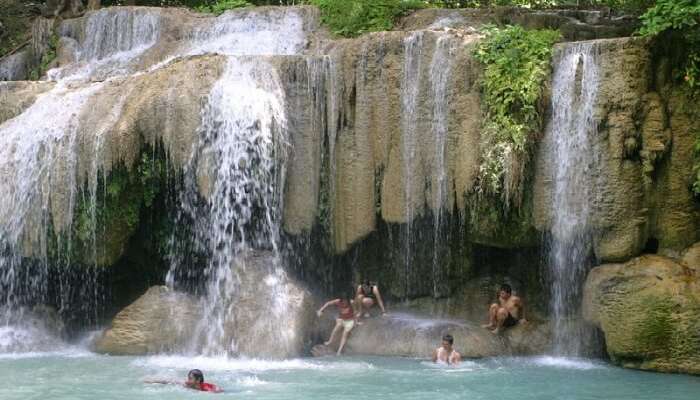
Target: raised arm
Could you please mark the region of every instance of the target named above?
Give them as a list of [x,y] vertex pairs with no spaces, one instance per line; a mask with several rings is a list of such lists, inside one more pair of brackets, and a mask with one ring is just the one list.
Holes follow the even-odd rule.
[[340,299],[333,299],[335,300],[331,300],[325,303],[317,312],[318,317],[320,317],[325,309],[330,306],[338,303]]

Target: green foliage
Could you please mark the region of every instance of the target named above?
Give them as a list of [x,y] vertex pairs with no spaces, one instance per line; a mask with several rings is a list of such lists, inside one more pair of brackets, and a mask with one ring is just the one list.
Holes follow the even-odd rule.
[[[166,174],[166,165],[163,157],[154,157],[150,151],[144,151],[137,165],[130,169],[122,165],[115,167],[106,177],[100,174],[94,194],[84,193],[80,196],[75,206],[72,233],[73,242],[69,253],[72,259],[84,262],[93,262],[99,265],[109,264],[119,255],[121,248],[139,225],[142,210],[153,206],[154,200],[161,191]],[[95,250],[97,245],[101,251]],[[64,255],[67,249],[63,249]]]
[[202,12],[207,12],[219,15],[228,10],[238,8],[251,6],[252,4],[245,0],[219,0],[210,4],[206,4],[195,7],[195,10]]
[[29,40],[31,36],[31,21],[38,11],[35,6],[25,4],[19,0],[0,0],[0,58],[16,50]]
[[484,29],[485,37],[475,50],[474,55],[485,67],[481,84],[485,115],[483,133],[486,140],[480,171],[480,189],[490,194],[501,194],[506,201],[519,198],[522,181],[522,166],[527,159],[533,137],[540,130],[542,120],[538,105],[545,81],[550,72],[550,62],[553,44],[560,38],[559,32],[554,30],[527,30],[518,26],[509,26],[502,28],[487,25]]
[[[657,0],[655,5],[640,17],[642,25],[638,32],[641,36],[650,37],[659,37],[662,41],[674,43],[677,48],[681,49],[680,56],[675,65],[677,71],[676,78],[684,82],[689,89],[691,98],[696,97],[700,91],[700,0]],[[693,181],[690,186],[695,196],[700,197],[700,132],[697,132],[694,148],[695,158],[693,169]]]
[[311,3],[319,7],[321,11],[321,20],[330,27],[332,32],[341,36],[352,37],[368,32],[390,30],[393,26],[395,19],[405,14],[410,10],[425,7],[425,2],[417,0],[311,0]]
[[56,58],[57,54],[58,36],[54,33],[51,37],[47,48],[41,58],[40,64],[32,69],[29,74],[29,80],[39,80],[48,70]]

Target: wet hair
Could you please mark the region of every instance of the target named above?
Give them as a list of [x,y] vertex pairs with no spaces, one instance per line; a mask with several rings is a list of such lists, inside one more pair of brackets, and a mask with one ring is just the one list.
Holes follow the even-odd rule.
[[512,289],[510,285],[506,283],[503,283],[500,287],[500,291],[503,291],[507,293],[508,294],[512,294]]
[[192,369],[194,370],[190,370],[188,374],[188,378],[192,378],[195,381],[199,383],[203,383],[204,381],[203,373],[198,369]]
[[442,340],[447,342],[451,345],[453,344],[454,340],[453,336],[449,334],[445,334],[442,339]]

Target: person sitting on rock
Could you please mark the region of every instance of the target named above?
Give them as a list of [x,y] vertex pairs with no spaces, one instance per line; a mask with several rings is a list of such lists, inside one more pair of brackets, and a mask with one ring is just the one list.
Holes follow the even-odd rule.
[[335,305],[338,311],[338,316],[336,319],[336,324],[328,341],[324,342],[325,347],[332,344],[340,331],[342,329],[341,341],[336,354],[339,356],[341,354],[350,333],[354,327],[356,318],[353,309],[352,301],[342,298],[338,298],[327,302],[316,312],[320,319],[324,310],[331,305]]
[[458,365],[461,361],[461,354],[455,350],[454,350],[453,346],[454,338],[449,334],[445,334],[442,339],[442,345],[434,350],[432,357],[432,361],[435,363],[439,362],[444,363],[448,365]]
[[198,369],[194,369],[189,371],[187,378],[187,381],[183,383],[179,382],[164,380],[147,380],[143,382],[153,384],[174,384],[179,385],[181,384],[187,388],[195,390],[208,392],[219,393],[224,392],[220,388],[213,384],[204,382],[203,373]]
[[510,285],[503,283],[498,292],[498,303],[491,304],[489,311],[489,323],[481,326],[490,330],[496,335],[503,329],[515,326],[519,323],[525,323],[524,312],[524,308],[520,297],[512,295],[512,289]]
[[383,315],[387,313],[386,312],[378,286],[366,279],[362,284],[358,285],[355,295],[356,317],[364,316],[365,318],[369,317],[369,310],[377,303]]

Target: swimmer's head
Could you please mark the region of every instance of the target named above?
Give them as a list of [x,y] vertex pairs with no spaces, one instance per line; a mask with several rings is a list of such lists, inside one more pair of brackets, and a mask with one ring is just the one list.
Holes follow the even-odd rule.
[[189,370],[187,384],[188,386],[196,384],[200,384],[204,382],[203,373],[198,369]]
[[449,334],[447,334],[443,336],[442,341],[442,346],[445,348],[451,348],[453,344],[454,340],[453,336]]

